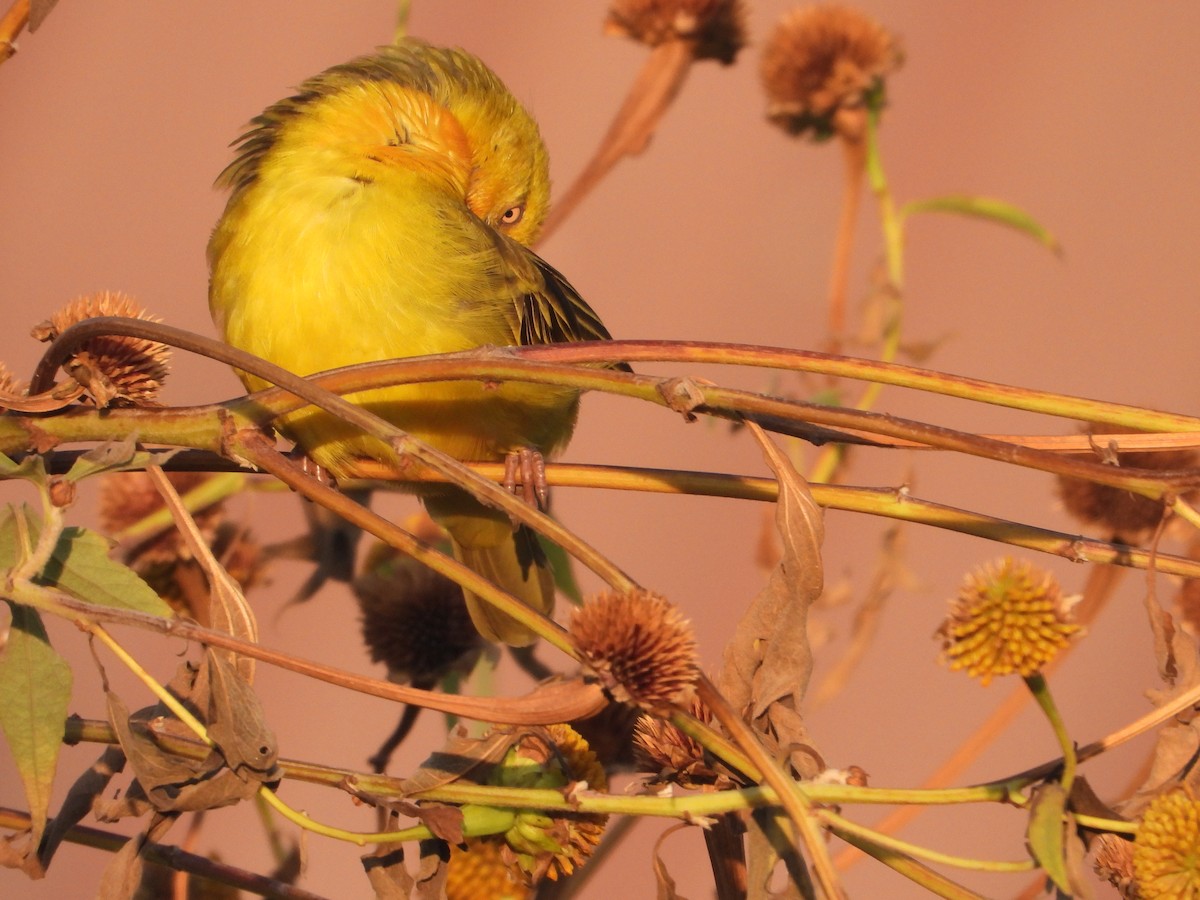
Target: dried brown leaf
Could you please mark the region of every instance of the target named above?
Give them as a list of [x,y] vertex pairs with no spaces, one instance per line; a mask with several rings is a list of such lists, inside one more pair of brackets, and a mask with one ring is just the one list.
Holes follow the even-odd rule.
[[234,654],[208,649],[205,656],[210,691],[208,725],[209,735],[220,751],[227,766],[243,780],[256,783],[277,781],[280,775],[277,765],[278,747],[274,734],[266,724],[261,702],[240,669],[230,660]]
[[451,735],[442,749],[434,752],[413,775],[403,781],[401,786],[403,795],[415,794],[451,784],[466,777],[479,767],[498,763],[521,735],[511,729],[497,728],[483,738],[471,738],[460,732]]
[[[782,556],[767,583],[743,615],[726,650],[718,683],[721,692],[761,733],[769,737],[777,749],[790,751],[808,746],[808,736],[798,712],[811,676],[812,661],[807,629],[808,610],[819,598],[824,583],[820,551],[824,533],[822,514],[806,484],[787,458],[756,425],[749,424],[780,487],[775,518],[782,545]],[[810,762],[793,754],[793,763],[801,774],[811,776],[817,771]]]
[[[786,816],[772,810],[755,810],[747,822],[747,854],[749,862],[748,900],[802,900],[812,896],[811,882],[804,862],[799,853],[794,828]],[[783,863],[789,873],[782,891],[774,891],[769,887],[779,862]]]
[[377,900],[407,900],[412,897],[414,879],[404,866],[404,853],[402,844],[381,844],[371,853],[361,857],[361,861]]
[[118,746],[109,746],[104,749],[98,759],[78,777],[69,790],[58,813],[48,824],[38,852],[39,861],[43,869],[47,868],[57,848],[68,832],[91,811],[96,800],[102,795],[114,775],[123,771],[127,757]]
[[417,900],[442,900],[446,895],[446,882],[448,874],[449,849],[443,840],[423,840],[419,845],[421,855],[415,882],[416,890],[414,896]]
[[156,842],[164,836],[174,822],[174,816],[156,815],[149,824],[145,832],[134,836],[123,845],[110,862],[102,875],[97,893],[97,900],[128,900],[134,896],[142,879],[145,867],[141,852],[148,842]]
[[685,824],[678,824],[665,829],[656,841],[653,850],[652,858],[656,885],[656,900],[688,900],[676,891],[676,882],[670,875],[660,855],[662,846],[668,837],[683,828],[689,827]]
[[159,812],[175,812],[222,807],[254,796],[260,785],[279,779],[275,738],[263,722],[260,704],[233,665],[210,649],[198,667],[183,664],[168,689],[203,719],[216,746],[204,759],[198,760],[169,752],[154,737],[160,731],[181,733],[182,726],[164,705],[158,703],[129,715],[118,695],[108,691],[109,717],[136,779],[137,792],[131,789],[121,803],[105,806],[104,813],[110,817],[141,814],[140,793]]

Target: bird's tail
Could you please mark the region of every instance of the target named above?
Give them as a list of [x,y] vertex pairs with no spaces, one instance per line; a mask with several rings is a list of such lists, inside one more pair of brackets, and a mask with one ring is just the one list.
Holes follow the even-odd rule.
[[[514,530],[508,516],[501,511],[487,507],[464,492],[454,491],[426,497],[426,505],[432,517],[449,533],[456,558],[462,563],[516,597],[533,609],[547,616],[552,614],[555,598],[554,579],[535,533],[523,525]],[[530,645],[537,640],[537,634],[472,593],[464,590],[467,607],[474,625],[486,640],[518,647]]]

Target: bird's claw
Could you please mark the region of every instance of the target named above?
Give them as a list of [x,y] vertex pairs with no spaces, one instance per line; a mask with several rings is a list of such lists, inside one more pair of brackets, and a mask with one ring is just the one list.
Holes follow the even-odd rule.
[[[506,454],[503,486],[510,492],[521,497],[529,505],[540,510],[545,509],[548,503],[549,492],[546,480],[545,462],[541,452],[531,448],[522,448]],[[521,490],[518,495],[518,484]]]

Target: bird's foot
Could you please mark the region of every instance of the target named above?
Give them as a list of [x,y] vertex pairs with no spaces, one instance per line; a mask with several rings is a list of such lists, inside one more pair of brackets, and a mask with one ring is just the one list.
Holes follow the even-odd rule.
[[549,491],[546,479],[545,462],[541,452],[527,447],[507,453],[505,460],[505,472],[503,486],[512,493],[519,496],[529,505],[540,510],[547,507]]

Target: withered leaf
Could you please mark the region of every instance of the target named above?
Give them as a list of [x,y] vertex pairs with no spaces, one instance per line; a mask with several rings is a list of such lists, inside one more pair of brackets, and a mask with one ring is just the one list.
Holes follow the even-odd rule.
[[[1156,737],[1150,772],[1145,781],[1131,797],[1117,806],[1122,814],[1132,818],[1139,814],[1157,794],[1166,788],[1183,783],[1200,791],[1200,767],[1196,762],[1200,754],[1200,717],[1184,722],[1177,718],[1161,728]],[[1200,662],[1193,639],[1177,627],[1171,637],[1171,657],[1176,665],[1175,679],[1168,688],[1147,691],[1147,695],[1156,706],[1162,706],[1200,684]]]
[[155,814],[144,832],[130,838],[114,856],[102,875],[96,900],[127,900],[134,897],[142,880],[145,867],[141,852],[148,843],[160,841],[174,822],[176,816]]
[[662,846],[666,839],[675,832],[688,826],[683,823],[666,828],[656,841],[653,850],[653,867],[656,883],[656,900],[688,900],[676,891],[676,882],[670,875],[660,855]]
[[[722,693],[749,721],[779,749],[807,746],[808,737],[798,713],[810,679],[812,661],[807,629],[808,609],[818,600],[824,583],[820,551],[824,533],[822,514],[805,482],[788,460],[757,425],[750,423],[748,427],[758,440],[780,488],[775,517],[782,546],[781,557],[763,589],[743,615],[725,652],[718,684]],[[793,757],[793,764],[803,776],[817,774],[808,757]]]
[[57,848],[69,830],[79,822],[91,811],[96,800],[101,797],[114,775],[123,771],[127,759],[118,745],[105,747],[98,759],[78,777],[69,790],[57,815],[49,823],[37,853],[41,866],[47,869]]
[[483,738],[471,738],[460,732],[451,735],[442,749],[434,752],[413,775],[403,781],[401,786],[403,794],[407,796],[451,784],[465,778],[473,771],[482,766],[498,763],[521,735],[511,729],[497,728]]
[[412,893],[415,883],[413,878],[404,866],[404,852],[402,844],[381,844],[371,853],[361,857],[361,861],[377,900],[410,900]]
[[455,845],[462,844],[464,840],[463,831],[463,811],[458,807],[435,803],[427,803],[416,807],[416,815],[425,826],[438,838]]
[[[108,692],[110,719],[137,780],[136,785],[152,806],[163,813],[215,808],[232,804],[255,795],[260,784],[278,779],[275,738],[262,722],[261,709],[253,693],[243,693],[244,680],[232,665],[209,650],[198,668],[183,664],[169,689],[207,724],[216,748],[201,760],[183,756],[165,750],[154,737],[157,722],[174,722],[171,712],[162,704],[146,707],[130,716],[117,694]],[[126,810],[116,807],[108,809],[110,815],[137,814],[137,803],[130,803]],[[138,792],[127,792],[126,802],[137,800]]]
[[416,889],[414,896],[418,900],[441,900],[445,895],[445,886],[448,875],[449,849],[445,841],[436,840],[424,840],[419,842],[420,858],[415,884]]
[[[811,882],[804,861],[800,855],[792,824],[788,818],[775,810],[764,809],[754,811],[747,821],[748,841],[747,853],[748,861],[747,887],[749,900],[800,900],[812,896]],[[770,886],[777,866],[781,861],[789,874],[781,891],[773,891]],[[809,888],[807,894],[802,890],[802,886]]]
[[228,767],[244,780],[260,782],[276,781],[280,777],[277,765],[278,750],[277,739],[266,724],[261,702],[242,673],[224,652],[208,649],[205,655],[210,691],[208,728],[210,737],[218,747]]

